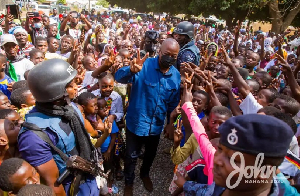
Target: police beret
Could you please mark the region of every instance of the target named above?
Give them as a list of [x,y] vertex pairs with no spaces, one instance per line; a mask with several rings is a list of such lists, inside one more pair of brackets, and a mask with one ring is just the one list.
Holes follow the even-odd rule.
[[286,154],[293,136],[294,135],[292,129],[284,122],[271,116],[254,114],[249,114],[230,118],[224,123],[219,127],[220,139],[220,143],[228,148],[233,150],[255,155],[263,152],[265,157],[272,157],[277,158],[284,157]]

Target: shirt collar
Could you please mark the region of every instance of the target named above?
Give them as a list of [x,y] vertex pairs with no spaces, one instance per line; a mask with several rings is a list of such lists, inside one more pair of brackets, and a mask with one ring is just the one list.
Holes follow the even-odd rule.
[[[114,101],[116,98],[117,100],[117,92],[116,94],[113,90],[109,97],[105,97],[105,100],[108,100],[110,98]],[[96,91],[99,91],[99,95],[101,98],[101,93],[99,89]]]

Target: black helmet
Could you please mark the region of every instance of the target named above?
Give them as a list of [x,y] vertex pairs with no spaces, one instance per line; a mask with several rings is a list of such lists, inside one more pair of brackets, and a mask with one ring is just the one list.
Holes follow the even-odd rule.
[[175,27],[177,28],[174,28],[173,33],[179,34],[182,35],[186,35],[191,39],[193,39],[194,35],[194,26],[191,22],[185,21],[181,22]]
[[150,31],[146,31],[145,34],[145,39],[147,36],[150,40],[155,42],[156,41],[157,42],[158,37],[159,39],[159,33],[157,31],[153,30],[148,30]]
[[77,74],[77,70],[76,70],[69,64],[65,61],[60,59],[51,59],[43,62],[37,65],[29,72],[27,82],[28,80],[28,86],[30,90],[35,98],[37,102],[51,102],[63,97],[66,91],[65,89],[67,84],[70,83]]

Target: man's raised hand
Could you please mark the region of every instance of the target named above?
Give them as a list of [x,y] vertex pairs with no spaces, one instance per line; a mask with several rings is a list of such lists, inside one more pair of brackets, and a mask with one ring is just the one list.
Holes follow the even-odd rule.
[[143,67],[143,63],[145,62],[149,55],[149,53],[147,53],[141,60],[140,55],[140,51],[141,50],[137,49],[137,58],[135,58],[131,61],[130,66],[130,70],[132,73],[136,73],[140,71],[141,71],[142,67]]

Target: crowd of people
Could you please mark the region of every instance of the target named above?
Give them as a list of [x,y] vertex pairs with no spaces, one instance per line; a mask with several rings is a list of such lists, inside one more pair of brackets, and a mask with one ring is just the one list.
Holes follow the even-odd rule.
[[8,13],[1,29],[0,73],[0,195],[87,196],[111,195],[118,194],[114,186],[115,181],[125,180],[124,196],[133,196],[137,159],[142,159],[142,165],[138,172],[146,190],[152,192],[155,187],[149,175],[162,135],[173,142],[173,146],[165,150],[174,164],[174,177],[167,188],[171,195],[223,196],[232,195],[270,196],[289,195],[300,195],[300,160],[299,156],[300,132],[300,82],[299,78],[300,64],[299,29],[292,33],[289,29],[278,34],[272,32],[254,31],[250,25],[244,26],[240,23],[232,29],[196,20],[186,21],[167,16],[159,19],[103,14],[92,11],[79,13],[75,11],[62,15],[54,8],[49,17],[39,12],[28,12],[25,21],[17,21]]

